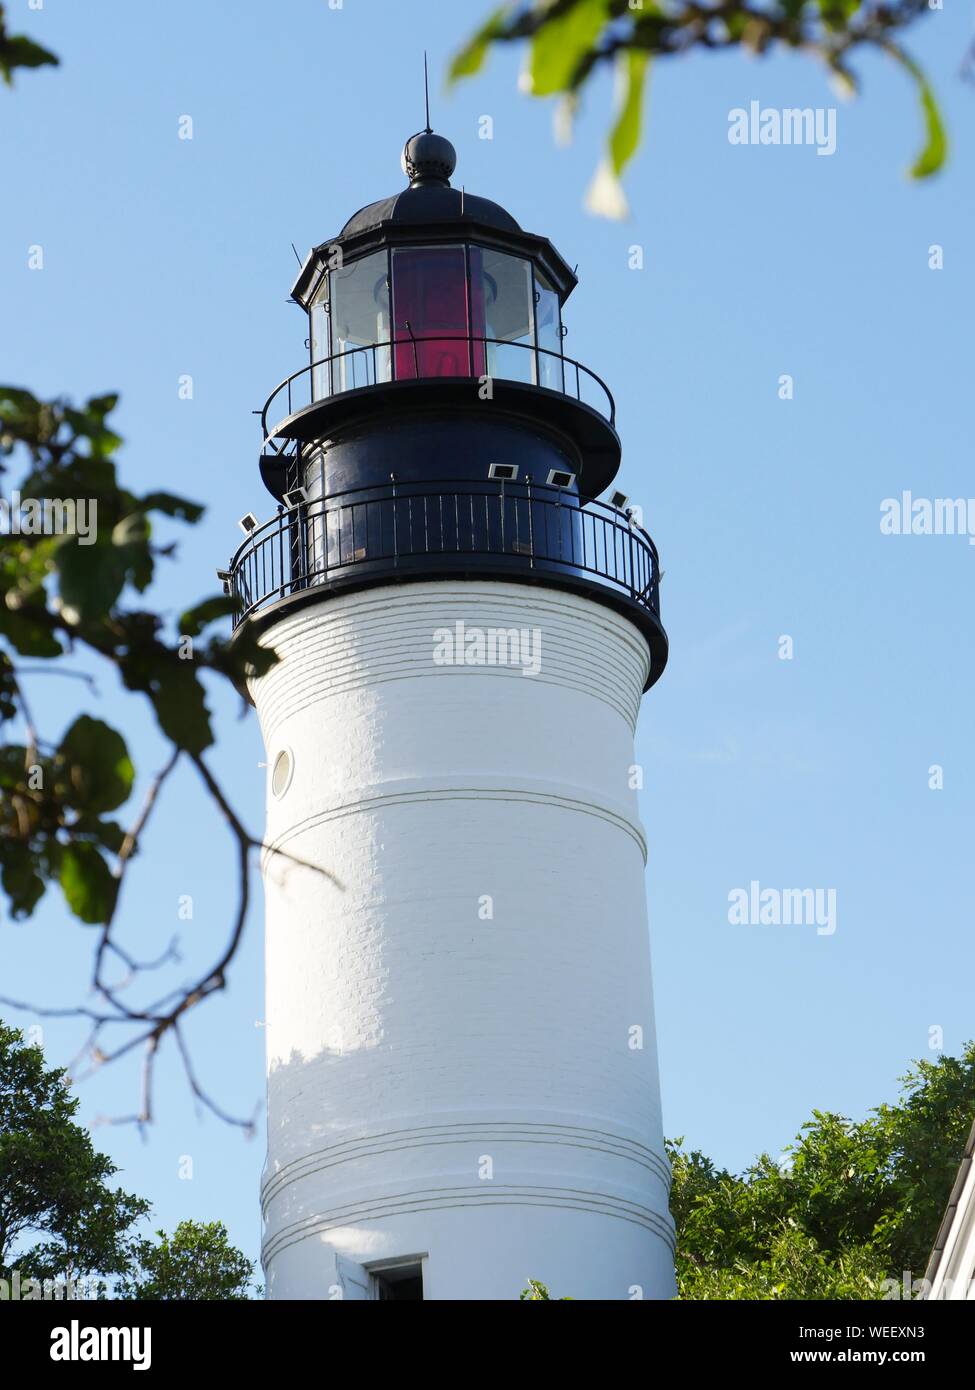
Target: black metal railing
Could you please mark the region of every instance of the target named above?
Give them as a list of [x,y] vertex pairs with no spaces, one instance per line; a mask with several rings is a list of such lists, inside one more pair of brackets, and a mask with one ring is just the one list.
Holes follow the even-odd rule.
[[596,585],[636,604],[659,620],[659,568],[656,547],[647,532],[607,502],[581,500],[578,495],[552,485],[528,482],[471,482],[455,479],[442,482],[396,482],[348,490],[285,510],[250,533],[231,560],[228,582],[235,600],[235,626],[276,603],[320,586],[452,573],[489,573],[494,577],[561,578],[582,588]]
[[[411,336],[356,347],[313,361],[284,379],[271,394],[260,413],[265,447],[270,453],[286,450],[288,441],[276,437],[287,418],[316,402],[353,389],[405,380],[489,377],[537,386],[574,398],[594,409],[611,424],[615,424],[615,402],[609,389],[599,376],[579,362],[560,353],[533,344],[443,332],[437,335]],[[434,353],[439,350],[453,371],[429,370]]]

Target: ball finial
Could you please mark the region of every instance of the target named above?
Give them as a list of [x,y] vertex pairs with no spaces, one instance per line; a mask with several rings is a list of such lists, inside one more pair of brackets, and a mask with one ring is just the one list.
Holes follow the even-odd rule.
[[456,151],[448,139],[429,130],[425,130],[410,137],[405,144],[401,160],[401,166],[412,184],[429,183],[448,183],[457,161]]

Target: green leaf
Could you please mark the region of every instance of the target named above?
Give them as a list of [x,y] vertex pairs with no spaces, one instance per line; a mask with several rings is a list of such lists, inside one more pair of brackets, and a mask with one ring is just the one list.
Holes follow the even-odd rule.
[[562,15],[545,21],[536,32],[531,45],[527,69],[528,87],[533,96],[547,96],[566,91],[571,85],[573,76],[581,61],[594,45],[608,17],[608,0],[578,0]]
[[[96,815],[83,814],[79,816],[72,827],[72,836],[87,838],[113,853],[118,855],[129,833],[115,821],[103,819]],[[139,852],[136,845],[132,850],[133,854]]]
[[119,400],[119,393],[107,393],[102,396],[89,398],[86,408],[88,413],[101,423],[107,415],[116,408]]
[[6,428],[0,433],[4,449],[9,452],[15,441],[22,438],[33,439],[37,437],[42,406],[35,396],[28,390],[7,385],[0,385],[0,420]]
[[99,813],[116,809],[130,796],[134,779],[134,769],[123,737],[106,723],[86,715],[80,717],[71,725],[62,742],[59,753],[65,764],[71,789],[70,804],[86,811]]
[[13,71],[19,67],[31,69],[46,65],[59,65],[59,59],[52,53],[24,36],[7,37],[2,28],[2,11],[0,11],[0,72],[6,85],[12,86]]
[[220,672],[240,688],[254,677],[264,675],[280,660],[274,649],[261,643],[259,636],[249,625],[243,625],[227,642],[214,638],[210,643],[206,654],[209,667]]
[[53,658],[63,654],[63,649],[57,639],[46,625],[33,619],[29,610],[11,610],[5,607],[0,607],[0,631],[20,655]]
[[151,534],[149,522],[143,512],[134,512],[123,517],[113,526],[111,539],[114,546],[126,546],[147,542]]
[[628,205],[619,175],[638,147],[641,127],[643,96],[650,57],[644,50],[627,50],[619,55],[616,66],[618,89],[618,112],[609,140],[607,157],[601,162],[587,191],[586,206],[596,215],[618,219],[628,214]]
[[59,593],[64,604],[77,611],[83,620],[91,620],[106,616],[110,612],[122,589],[126,578],[126,555],[123,549],[101,539],[93,545],[82,546],[74,537],[60,544],[55,554],[55,562],[59,577]]
[[37,871],[36,857],[27,845],[10,840],[0,841],[0,882],[9,900],[10,914],[15,921],[29,917],[45,890],[45,883]]
[[[860,8],[861,0],[818,0],[818,6],[824,22],[830,29],[839,30],[846,29],[848,21],[856,12]],[[800,15],[804,6],[805,0],[791,0],[789,13],[795,16]]]
[[192,679],[184,682],[171,681],[152,694],[152,701],[161,729],[174,743],[192,753],[202,753],[213,741],[213,732],[210,727],[210,716],[200,683]]
[[127,624],[129,648],[119,662],[126,688],[145,692],[149,696],[162,730],[178,746],[196,755],[214,742],[204,692],[194,661],[180,658],[177,651],[158,642],[154,636],[155,621],[148,625],[143,621],[147,615],[128,615]]
[[143,512],[133,512],[123,517],[113,528],[111,538],[128,582],[140,592],[144,592],[152,581],[154,570],[154,557],[150,547],[151,525]]
[[618,65],[618,71],[622,77],[623,94],[618,116],[610,136],[609,147],[612,166],[616,175],[620,174],[637,149],[640,137],[643,95],[646,77],[649,66],[649,55],[644,51],[630,50],[622,55]]
[[65,847],[61,861],[60,883],[70,910],[82,921],[89,924],[97,924],[107,922],[115,901],[118,884],[99,850],[89,843],[73,843]]
[[199,520],[203,515],[205,510],[203,506],[176,495],[164,492],[154,492],[139,500],[138,509],[142,512],[154,510],[191,524]]
[[63,409],[64,421],[68,423],[78,437],[88,439],[92,446],[94,452],[103,456],[110,453],[122,443],[121,439],[106,428],[105,421],[107,415],[117,404],[118,396],[113,394],[89,399],[83,407],[75,407],[66,403]]
[[0,657],[0,721],[11,721],[17,717],[19,710],[19,692],[12,665],[7,654],[3,653]]
[[162,731],[178,746],[193,754],[201,753],[214,742],[204,692],[193,670],[186,664],[181,672],[176,668],[149,693]]
[[448,71],[448,83],[452,84],[464,77],[472,76],[482,68],[490,46],[504,33],[504,20],[511,6],[504,3],[492,13],[483,25],[454,57]]
[[182,614],[179,621],[179,634],[195,637],[209,624],[233,613],[234,609],[234,601],[232,596],[223,596],[217,595],[201,602]]
[[947,136],[934,93],[923,71],[913,58],[893,43],[884,43],[884,50],[906,69],[914,79],[918,88],[925,124],[926,143],[923,149],[909,170],[910,177],[917,179],[928,177],[941,169],[947,156]]

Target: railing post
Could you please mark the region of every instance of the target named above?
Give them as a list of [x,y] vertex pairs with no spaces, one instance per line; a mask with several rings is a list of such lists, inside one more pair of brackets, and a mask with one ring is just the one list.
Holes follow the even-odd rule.
[[534,546],[532,497],[531,493],[532,475],[527,473],[526,478],[526,487],[528,507],[528,521],[529,531],[528,540],[529,548],[530,568],[534,568]]
[[392,484],[391,494],[392,498],[393,538],[393,562],[394,568],[398,567],[398,542],[397,519],[397,511],[396,474],[391,472],[389,476]]
[[631,598],[636,599],[636,580],[634,564],[634,543],[633,530],[630,521],[630,513],[627,511],[627,520],[629,535],[629,577]]
[[284,577],[285,573],[284,552],[284,527],[282,519],[285,509],[279,503],[278,510],[278,529],[280,578],[279,587],[279,598],[285,598],[285,581]]

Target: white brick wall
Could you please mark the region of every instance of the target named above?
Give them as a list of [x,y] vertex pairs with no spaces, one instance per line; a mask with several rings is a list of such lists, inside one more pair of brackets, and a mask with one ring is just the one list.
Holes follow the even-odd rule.
[[[267,635],[283,660],[253,687],[271,765],[282,748],[294,755],[293,779],[282,799],[268,798],[268,842],[329,874],[266,856],[269,1150],[265,1181],[265,1267],[271,1297],[325,1298],[339,1285],[334,1254],[359,1264],[423,1253],[426,1298],[516,1298],[529,1276],[583,1298],[669,1297],[673,1291],[672,1236],[662,1144],[643,876],[646,844],[628,778],[648,652],[636,628],[610,610],[559,590],[495,583],[414,583],[337,597],[286,616]],[[435,665],[434,632],[460,620],[467,626],[540,629],[542,669],[532,677],[513,667]],[[478,915],[485,895],[493,901],[493,920]],[[643,1031],[643,1049],[630,1046],[634,1027]]]

